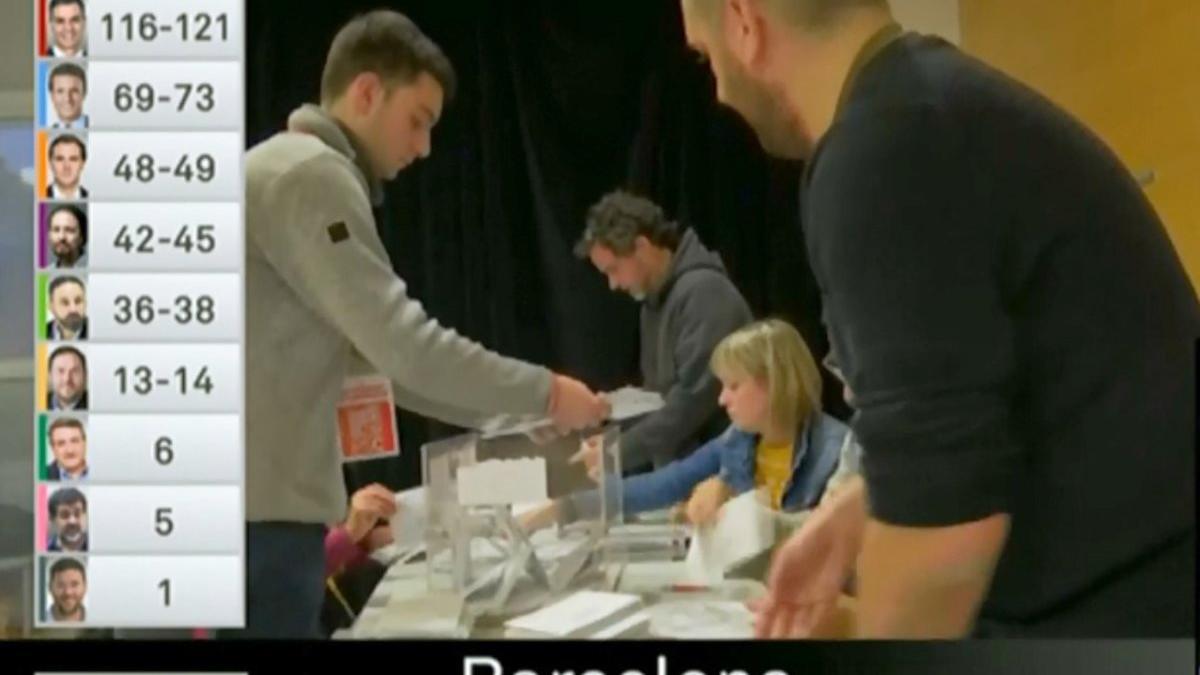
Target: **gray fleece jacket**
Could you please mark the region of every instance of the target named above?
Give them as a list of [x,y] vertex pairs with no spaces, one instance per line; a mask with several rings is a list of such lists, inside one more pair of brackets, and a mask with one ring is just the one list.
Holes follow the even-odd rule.
[[664,407],[639,421],[624,433],[621,441],[623,466],[632,468],[652,462],[657,468],[687,454],[725,429],[729,423],[718,404],[720,385],[709,367],[712,352],[721,339],[752,321],[752,313],[746,301],[731,281],[719,256],[705,248],[694,231],[685,231],[673,256],[667,279],[660,289],[647,297],[641,309],[640,362],[644,388],[660,393],[665,399]]
[[318,107],[307,104],[291,114],[287,129],[249,150],[245,161],[246,291],[246,515],[248,520],[329,523],[343,519],[347,504],[335,434],[335,409],[346,376],[374,371],[392,380],[398,406],[457,425],[475,427],[486,417],[503,414],[545,414],[553,377],[547,369],[498,355],[436,323],[406,291],[405,282],[396,276],[377,231],[371,205],[381,203],[381,185],[369,179],[350,134]]

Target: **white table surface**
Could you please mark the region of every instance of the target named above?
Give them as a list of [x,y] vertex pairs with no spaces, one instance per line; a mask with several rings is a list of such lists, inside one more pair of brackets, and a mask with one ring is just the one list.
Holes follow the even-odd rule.
[[[663,560],[621,563],[616,591],[641,595],[652,618],[651,638],[701,639],[749,637],[744,632],[749,630],[748,624],[727,635],[714,634],[709,626],[696,624],[694,635],[690,635],[687,626],[680,624],[680,616],[687,616],[687,612],[680,612],[681,607],[699,607],[698,615],[712,608],[706,602],[744,602],[765,592],[765,586],[756,580],[730,579],[709,590],[677,592],[670,588],[683,578],[684,562]],[[353,628],[337,632],[333,639],[369,639],[375,636],[360,628],[386,612],[389,602],[415,599],[429,594],[425,562],[392,565],[379,583]],[[493,625],[477,626],[470,637],[490,639],[503,637],[501,628]],[[666,625],[660,621],[670,621],[669,635],[654,631],[655,625]],[[662,618],[669,612],[671,617]]]

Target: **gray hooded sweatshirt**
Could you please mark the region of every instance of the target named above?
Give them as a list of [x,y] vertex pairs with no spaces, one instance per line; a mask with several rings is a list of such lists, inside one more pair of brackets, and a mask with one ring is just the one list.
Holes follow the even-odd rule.
[[710,369],[711,354],[720,340],[752,321],[752,313],[746,301],[731,281],[719,256],[705,248],[693,230],[685,231],[673,256],[666,282],[659,290],[646,298],[641,310],[640,360],[644,388],[663,394],[665,407],[639,421],[624,433],[621,440],[623,465],[632,469],[650,462],[659,467],[689,453],[701,443],[719,434],[729,423],[718,404],[720,384]]
[[308,104],[291,113],[286,130],[250,149],[245,160],[246,292],[246,520],[330,523],[343,519],[348,504],[335,435],[335,409],[346,376],[375,371],[391,379],[398,406],[456,425],[474,427],[488,416],[545,414],[553,376],[544,368],[501,356],[435,322],[406,291],[406,285],[395,273],[378,234],[371,207],[381,201],[381,185],[369,179],[350,135],[320,108]]

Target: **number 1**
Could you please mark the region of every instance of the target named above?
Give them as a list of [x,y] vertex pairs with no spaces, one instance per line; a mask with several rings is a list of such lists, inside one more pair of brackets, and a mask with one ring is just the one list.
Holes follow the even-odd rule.
[[170,605],[170,579],[164,579],[159,582],[157,587],[163,591],[163,596],[164,606],[169,607]]

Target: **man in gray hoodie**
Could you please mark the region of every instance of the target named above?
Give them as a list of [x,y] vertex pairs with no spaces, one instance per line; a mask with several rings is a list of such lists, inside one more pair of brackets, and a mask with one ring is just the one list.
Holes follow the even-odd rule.
[[651,464],[656,468],[693,451],[700,443],[722,432],[729,423],[717,402],[721,386],[708,367],[712,352],[720,340],[752,320],[752,311],[727,274],[719,256],[705,248],[693,230],[680,231],[677,224],[666,219],[661,208],[648,199],[620,189],[605,196],[589,210],[585,231],[575,251],[578,257],[588,260],[607,278],[611,289],[624,291],[642,303],[640,319],[640,364],[644,388],[660,393],[665,399],[664,407],[640,420],[622,435],[622,465],[631,469]]
[[337,34],[328,53],[321,85],[321,105],[304,105],[289,116],[287,129],[251,149],[246,157],[246,276],[247,296],[246,397],[247,637],[317,637],[323,590],[325,527],[343,520],[348,504],[335,437],[335,409],[346,377],[375,371],[391,380],[399,406],[455,425],[473,427],[495,414],[549,415],[562,430],[594,426],[609,414],[608,404],[581,383],[538,366],[501,356],[435,322],[407,292],[404,282],[396,276],[377,231],[371,207],[382,204],[382,182],[430,152],[431,130],[454,91],[454,69],[438,47],[401,13],[378,10],[355,18]]

